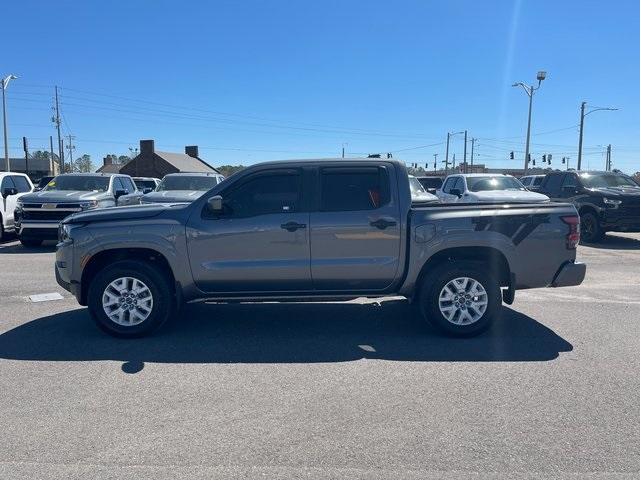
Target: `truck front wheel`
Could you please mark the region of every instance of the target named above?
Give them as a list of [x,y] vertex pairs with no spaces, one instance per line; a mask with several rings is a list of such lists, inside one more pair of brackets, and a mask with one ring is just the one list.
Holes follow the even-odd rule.
[[496,279],[480,265],[472,262],[446,262],[428,273],[420,291],[419,302],[422,314],[433,326],[450,335],[463,337],[476,335],[488,329],[500,312],[502,304],[500,286]]
[[93,319],[102,330],[114,336],[128,338],[145,336],[167,321],[175,309],[175,299],[167,278],[160,269],[147,262],[123,260],[109,265],[98,272],[91,282],[87,298],[89,310]]

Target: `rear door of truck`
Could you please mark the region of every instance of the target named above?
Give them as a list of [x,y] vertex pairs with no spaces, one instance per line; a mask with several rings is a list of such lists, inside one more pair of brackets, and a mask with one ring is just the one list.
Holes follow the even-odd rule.
[[316,205],[310,215],[311,271],[314,289],[324,291],[383,290],[395,281],[401,262],[401,223],[397,173],[392,164],[368,163],[352,164],[343,166],[336,165],[318,166],[315,171]]

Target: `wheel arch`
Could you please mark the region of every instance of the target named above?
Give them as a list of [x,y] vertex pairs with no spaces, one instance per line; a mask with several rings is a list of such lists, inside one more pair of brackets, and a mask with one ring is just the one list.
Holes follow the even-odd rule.
[[81,289],[79,303],[86,306],[89,287],[92,280],[101,269],[108,265],[118,261],[127,260],[143,261],[155,266],[164,274],[169,276],[169,284],[176,294],[179,294],[180,289],[176,282],[174,274],[166,257],[161,253],[156,250],[149,248],[144,248],[135,247],[131,248],[115,248],[102,250],[91,256],[84,266],[81,278]]
[[513,282],[511,270],[508,260],[502,252],[496,248],[483,246],[481,247],[454,247],[441,250],[430,257],[423,266],[418,276],[416,283],[416,292],[420,287],[428,276],[429,272],[447,262],[452,262],[452,263],[465,261],[483,264],[489,266],[489,270],[495,277],[498,281],[501,287],[507,287],[511,286]]

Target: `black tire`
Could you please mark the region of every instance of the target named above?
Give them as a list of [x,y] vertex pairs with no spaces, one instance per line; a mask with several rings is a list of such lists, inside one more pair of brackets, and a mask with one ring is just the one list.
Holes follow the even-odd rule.
[[[452,336],[461,337],[475,336],[488,329],[501,313],[502,299],[499,282],[488,272],[485,265],[473,262],[463,261],[459,262],[447,262],[435,268],[432,272],[428,272],[420,290],[418,299],[421,312],[424,318],[440,331]],[[479,318],[473,322],[467,321],[462,324],[455,323],[463,313],[459,309],[450,322],[442,313],[439,305],[440,295],[446,285],[455,279],[464,277],[472,279],[480,284],[486,293],[487,304],[484,312],[470,308],[469,314],[480,314]],[[465,303],[464,310],[468,309]]]
[[[149,262],[145,262],[130,260],[124,260],[108,265],[96,274],[90,284],[87,299],[87,303],[91,316],[100,329],[113,336],[123,338],[134,338],[146,336],[166,322],[174,314],[176,303],[174,293],[166,273]],[[134,325],[122,325],[110,319],[103,307],[102,299],[106,289],[112,282],[123,277],[129,277],[139,280],[147,286],[152,298],[151,310],[146,319]],[[125,320],[132,318],[130,313],[125,313]]]
[[20,237],[19,239],[22,245],[26,247],[38,247],[42,245],[43,241],[42,239],[32,238],[24,238]]
[[603,239],[605,233],[601,226],[597,216],[591,212],[585,212],[580,216],[581,226],[580,224],[581,234],[581,243],[595,243]]

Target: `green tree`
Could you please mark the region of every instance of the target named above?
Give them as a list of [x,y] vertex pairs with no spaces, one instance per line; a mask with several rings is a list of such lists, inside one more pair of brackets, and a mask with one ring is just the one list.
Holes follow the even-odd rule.
[[81,172],[85,173],[93,171],[93,166],[90,155],[86,154],[80,156],[73,161],[73,165],[71,167],[71,171],[77,172]]
[[237,166],[229,165],[222,165],[224,166],[216,167],[216,168],[219,172],[227,178],[236,173],[246,168],[242,165],[235,165]]

